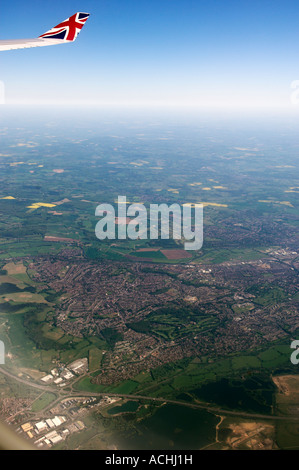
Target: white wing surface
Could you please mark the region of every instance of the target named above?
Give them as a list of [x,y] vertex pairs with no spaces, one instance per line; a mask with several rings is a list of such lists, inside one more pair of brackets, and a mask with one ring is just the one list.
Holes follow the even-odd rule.
[[64,44],[74,42],[89,16],[89,14],[87,13],[78,12],[72,16],[37,38],[31,39],[0,40],[0,51],[46,46]]

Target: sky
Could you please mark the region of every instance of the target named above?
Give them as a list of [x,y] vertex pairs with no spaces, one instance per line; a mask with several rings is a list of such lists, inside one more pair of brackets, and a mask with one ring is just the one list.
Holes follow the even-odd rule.
[[0,27],[0,39],[33,38],[48,30],[77,11],[89,12],[91,16],[74,44],[24,50],[0,52],[0,79],[5,87],[5,99],[7,104],[44,104],[112,106],[186,106],[229,109],[234,108],[291,108],[291,83],[299,79],[299,0],[95,0],[91,1],[77,0],[3,0],[1,4]]

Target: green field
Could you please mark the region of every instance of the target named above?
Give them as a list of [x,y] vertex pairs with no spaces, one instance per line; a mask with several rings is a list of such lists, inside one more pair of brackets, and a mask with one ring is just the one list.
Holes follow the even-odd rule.
[[37,412],[42,410],[49,405],[57,398],[56,395],[51,393],[45,392],[33,402],[31,409],[33,412]]

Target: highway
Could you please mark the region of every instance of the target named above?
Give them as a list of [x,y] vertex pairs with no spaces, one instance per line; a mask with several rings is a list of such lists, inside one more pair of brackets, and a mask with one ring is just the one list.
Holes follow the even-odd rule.
[[51,392],[54,393],[60,397],[52,403],[47,408],[51,407],[63,399],[77,397],[102,397],[106,396],[149,401],[156,403],[164,403],[178,405],[196,409],[202,409],[215,414],[219,414],[254,419],[289,421],[299,421],[299,416],[281,416],[258,414],[229,410],[220,408],[207,403],[190,403],[172,399],[139,395],[114,393],[108,392],[87,392],[83,391],[77,392],[71,392],[45,385],[35,383],[19,377],[0,367],[0,373],[14,380],[27,386],[47,392]]

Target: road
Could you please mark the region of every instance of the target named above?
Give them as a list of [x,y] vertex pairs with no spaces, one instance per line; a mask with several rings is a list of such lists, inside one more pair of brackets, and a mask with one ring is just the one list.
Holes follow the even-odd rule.
[[51,403],[51,407],[62,399],[69,398],[86,396],[87,397],[104,397],[104,396],[151,401],[157,403],[164,403],[178,405],[196,409],[201,409],[217,414],[255,419],[287,421],[299,421],[299,416],[281,416],[257,414],[228,410],[216,407],[208,403],[191,403],[159,397],[155,397],[129,394],[122,394],[107,392],[86,392],[82,391],[78,392],[69,392],[53,387],[45,385],[34,383],[16,376],[8,371],[0,367],[0,373],[1,373],[27,386],[40,390],[54,393],[60,397],[53,403]]

